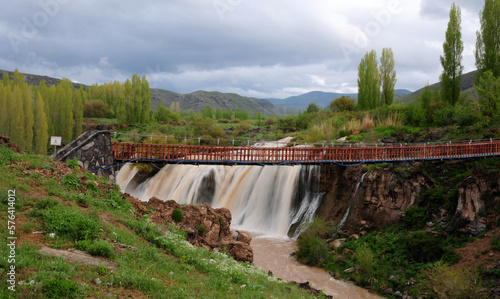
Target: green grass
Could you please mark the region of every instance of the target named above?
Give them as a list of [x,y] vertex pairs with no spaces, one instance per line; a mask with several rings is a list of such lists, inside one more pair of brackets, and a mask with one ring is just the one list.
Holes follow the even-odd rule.
[[[24,234],[39,230],[45,233],[42,239],[46,245],[59,249],[78,248],[94,255],[112,259],[118,266],[118,271],[112,271],[102,266],[94,267],[68,262],[62,259],[38,254],[41,243],[31,245],[24,243],[16,248],[16,282],[23,282],[16,286],[15,294],[8,290],[6,271],[0,271],[0,279],[5,282],[0,286],[0,298],[101,298],[134,297],[140,294],[155,298],[307,298],[312,296],[305,291],[283,282],[248,264],[236,262],[228,255],[195,247],[186,241],[184,233],[173,228],[167,229],[151,223],[147,217],[137,220],[132,206],[121,194],[116,187],[78,169],[73,169],[74,173],[64,177],[56,174],[52,177],[24,175],[23,168],[50,169],[52,162],[50,158],[15,154],[0,145],[0,219],[7,219],[7,190],[17,186],[18,182],[31,187],[29,191],[17,192],[16,211],[16,234],[22,239]],[[115,253],[114,241],[129,245],[132,249],[124,249]],[[0,238],[5,240],[8,236],[7,225],[0,226]],[[3,257],[0,261],[0,269],[7,269],[11,264]],[[0,246],[0,256],[8,256],[8,246]],[[37,194],[46,193],[46,197],[31,197],[30,192],[36,189]],[[81,176],[85,176],[89,181],[82,183]],[[105,215],[107,220],[103,222],[99,215]],[[55,232],[54,239],[48,235]],[[19,219],[28,219],[24,223]],[[20,164],[15,166],[12,161]],[[78,206],[84,203],[86,207]]]

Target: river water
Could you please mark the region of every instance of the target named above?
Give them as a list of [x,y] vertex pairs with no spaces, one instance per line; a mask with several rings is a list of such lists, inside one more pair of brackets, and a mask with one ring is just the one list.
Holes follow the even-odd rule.
[[282,238],[271,238],[260,235],[252,234],[252,240],[251,245],[254,251],[254,265],[266,271],[271,271],[274,276],[290,282],[293,281],[300,283],[308,281],[313,288],[324,291],[323,293],[340,299],[357,298],[361,299],[376,298],[384,298],[369,292],[368,290],[358,287],[350,283],[334,279],[327,271],[319,268],[310,267],[300,263],[290,254],[296,250],[296,243],[294,239]]

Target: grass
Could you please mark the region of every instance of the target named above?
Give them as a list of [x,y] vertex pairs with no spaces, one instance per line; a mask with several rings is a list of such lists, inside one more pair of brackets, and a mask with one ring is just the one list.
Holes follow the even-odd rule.
[[[185,240],[185,234],[173,227],[167,228],[154,225],[146,218],[137,219],[134,208],[121,194],[115,185],[106,184],[100,179],[79,169],[72,169],[70,174],[61,175],[61,171],[50,158],[23,154],[16,154],[0,145],[0,219],[7,219],[8,204],[7,191],[16,188],[16,233],[18,240],[16,251],[16,283],[16,293],[7,289],[7,268],[11,265],[6,258],[0,258],[1,278],[0,298],[103,298],[147,296],[153,298],[305,298],[312,297],[309,293],[293,285],[287,284],[248,264],[240,263],[223,253],[213,252],[193,246]],[[37,254],[42,242],[47,246],[63,249],[76,248],[87,251],[91,254],[113,260],[118,266],[118,270],[113,271],[103,267],[94,267],[68,262],[63,259]],[[45,235],[37,241],[29,241],[35,229],[44,231]],[[132,249],[116,251],[114,241],[129,245]],[[0,227],[0,238],[5,240],[9,234],[6,224]],[[0,246],[0,255],[4,257],[10,255],[8,246]],[[23,170],[28,168],[33,172],[39,172],[39,176],[24,174]],[[18,190],[19,182],[29,187],[27,191]],[[51,231],[55,233],[53,238],[48,236]],[[203,227],[199,227],[199,233],[203,233]],[[42,169],[51,171],[42,173]]]

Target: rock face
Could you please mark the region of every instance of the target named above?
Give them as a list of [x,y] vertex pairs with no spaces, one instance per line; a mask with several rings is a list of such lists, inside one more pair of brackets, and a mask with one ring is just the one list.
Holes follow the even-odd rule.
[[[346,234],[358,233],[371,228],[379,228],[383,226],[396,224],[404,214],[405,210],[411,206],[416,205],[427,209],[432,215],[432,224],[437,223],[443,227],[449,232],[454,231],[469,233],[475,235],[483,231],[487,228],[494,228],[500,217],[499,211],[500,201],[500,177],[499,173],[500,165],[490,165],[489,169],[474,169],[469,177],[461,178],[462,173],[470,173],[476,162],[481,163],[479,159],[469,159],[465,160],[387,163],[385,164],[349,167],[344,167],[333,165],[322,166],[320,189],[327,192],[323,203],[318,210],[318,216],[338,224],[341,220],[352,201],[349,215],[343,229]],[[353,198],[357,184],[364,173],[366,173],[355,198]],[[447,190],[447,192],[429,195],[431,190]],[[491,161],[498,164],[498,160]],[[436,202],[440,205],[436,209]]]
[[253,251],[250,246],[251,236],[245,232],[237,231],[231,231],[230,227],[232,216],[230,211],[225,208],[214,209],[209,204],[205,203],[194,205],[185,205],[181,206],[173,200],[165,201],[153,197],[149,199],[148,206],[154,209],[150,214],[152,221],[158,223],[169,222],[175,224],[172,218],[175,209],[180,209],[183,213],[183,220],[176,224],[181,229],[186,232],[188,241],[194,245],[213,250],[226,251],[230,253],[236,260],[246,262],[253,262]]

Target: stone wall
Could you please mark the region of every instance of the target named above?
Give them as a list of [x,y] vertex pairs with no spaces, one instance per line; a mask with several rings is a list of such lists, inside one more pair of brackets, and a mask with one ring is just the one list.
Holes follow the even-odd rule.
[[[84,133],[56,153],[53,157],[58,160],[65,161],[76,158],[80,166],[85,169],[91,171],[97,175],[107,177],[111,182],[115,182],[115,177],[114,168],[106,169],[115,164],[112,148],[110,133],[109,131],[89,131]],[[105,169],[101,171],[94,172],[100,169]]]

